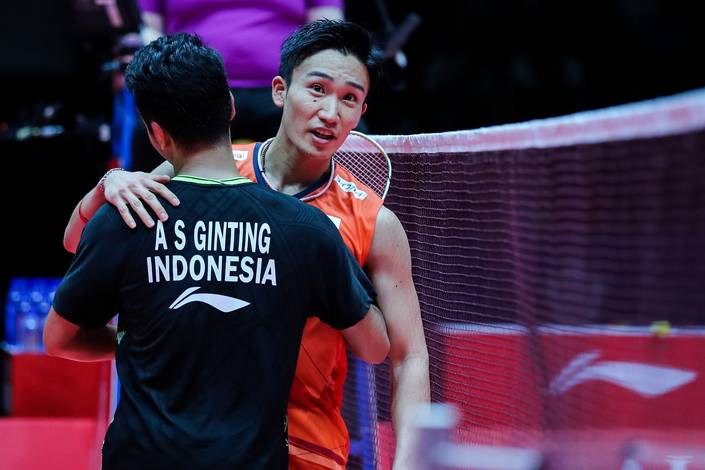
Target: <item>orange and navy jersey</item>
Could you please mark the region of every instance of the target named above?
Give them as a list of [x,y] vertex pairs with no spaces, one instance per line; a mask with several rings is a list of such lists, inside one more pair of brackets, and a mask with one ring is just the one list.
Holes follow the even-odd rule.
[[[343,387],[347,371],[346,349],[342,333],[323,323],[313,316],[306,322],[288,407],[290,469],[307,468],[344,469],[349,451],[349,436],[341,414]],[[365,264],[372,243],[377,215],[383,203],[378,195],[341,166],[333,164],[330,172],[304,190],[294,196],[318,208],[330,218],[338,228],[345,243],[361,265]],[[266,186],[266,179],[260,171],[260,157],[261,144],[233,145],[233,156],[241,175]]]

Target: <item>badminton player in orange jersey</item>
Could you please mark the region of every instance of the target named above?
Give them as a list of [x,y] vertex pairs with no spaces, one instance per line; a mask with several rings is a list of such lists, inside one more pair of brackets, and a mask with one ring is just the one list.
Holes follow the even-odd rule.
[[[272,82],[272,96],[275,104],[283,110],[282,122],[275,137],[266,142],[234,147],[234,159],[242,175],[278,191],[295,196],[319,208],[336,223],[346,244],[370,276],[388,328],[393,379],[392,415],[396,438],[395,470],[408,469],[411,450],[409,440],[413,406],[430,400],[428,358],[417,296],[411,274],[411,261],[407,237],[398,219],[371,190],[344,169],[332,163],[332,156],[359,121],[367,106],[365,101],[377,69],[369,33],[353,23],[322,20],[303,26],[283,43],[279,74]],[[349,436],[341,415],[342,390],[347,369],[344,340],[342,334],[311,318],[306,326],[289,403],[289,469],[345,469],[349,450]],[[148,226],[155,224],[146,205],[163,221],[167,214],[152,193],[157,193],[175,205],[178,201],[165,185],[173,171],[167,163],[148,174],[113,171],[77,205],[65,233],[64,243],[69,252],[75,248],[86,220],[106,201],[116,206],[129,226],[136,226],[131,210]],[[354,182],[356,190],[352,191],[342,182]]]

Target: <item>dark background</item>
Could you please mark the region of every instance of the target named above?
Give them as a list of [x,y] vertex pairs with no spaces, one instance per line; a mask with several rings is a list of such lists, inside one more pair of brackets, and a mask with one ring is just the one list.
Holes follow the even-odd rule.
[[[372,134],[406,134],[460,130],[553,116],[657,97],[705,86],[702,56],[704,15],[698,3],[656,0],[582,1],[530,1],[486,0],[458,2],[421,1],[387,2],[389,20],[397,26],[413,11],[422,17],[422,23],[402,48],[410,64],[404,72],[390,68],[387,81],[372,94],[366,119]],[[109,77],[99,67],[109,59],[113,36],[78,21],[69,0],[24,0],[20,2],[3,2],[0,8],[0,156],[5,167],[3,187],[3,239],[5,244],[0,281],[0,300],[3,306],[8,279],[15,276],[62,276],[70,261],[61,244],[63,229],[75,203],[100,178],[110,157],[110,144],[97,138],[100,124],[110,124],[112,103]],[[370,27],[384,43],[384,22],[377,1],[356,0],[348,2],[347,18]],[[17,130],[48,124],[62,124],[64,132],[56,137],[17,140]]]
[[[375,102],[367,117],[374,130],[380,133],[402,134],[459,130],[559,115],[671,94],[705,85],[701,51],[705,41],[705,18],[701,2],[651,0],[581,1],[511,0],[474,0],[455,2],[433,1],[386,2],[393,22],[399,24],[409,12],[416,12],[424,20],[403,49],[408,57],[407,86],[403,93],[387,94]],[[382,27],[375,1],[349,1],[348,16],[377,31]]]

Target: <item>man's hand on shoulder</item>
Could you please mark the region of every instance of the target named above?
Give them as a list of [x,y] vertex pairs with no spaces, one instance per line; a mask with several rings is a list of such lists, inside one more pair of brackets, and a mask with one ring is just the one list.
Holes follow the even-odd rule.
[[116,171],[109,174],[102,183],[105,200],[116,208],[127,225],[132,228],[136,227],[133,211],[147,227],[153,227],[155,223],[146,207],[150,208],[157,218],[163,222],[168,219],[168,215],[156,195],[161,196],[175,206],[179,205],[179,199],[165,186],[170,180],[169,175],[164,175],[139,172]]
[[97,211],[106,201],[116,207],[125,223],[131,228],[137,227],[130,209],[134,210],[144,224],[150,227],[154,226],[154,221],[143,205],[143,200],[151,208],[160,220],[165,221],[168,217],[164,209],[154,194],[158,194],[175,206],[179,204],[178,198],[165,186],[173,173],[173,167],[168,162],[164,162],[149,174],[141,172],[132,173],[121,169],[114,169],[107,172],[96,186],[81,199],[74,209],[64,232],[64,246],[67,251],[75,253],[84,227]]

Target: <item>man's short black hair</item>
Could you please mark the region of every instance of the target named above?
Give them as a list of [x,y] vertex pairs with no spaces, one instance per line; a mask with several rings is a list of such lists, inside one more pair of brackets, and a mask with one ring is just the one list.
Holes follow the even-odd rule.
[[181,33],[161,37],[138,50],[127,68],[125,78],[128,89],[133,93],[139,113],[147,123],[154,121],[167,131],[178,144],[188,148],[200,144],[215,144],[227,138],[230,124],[231,110],[230,92],[222,58],[217,52],[203,45],[198,36]]
[[374,47],[371,35],[366,29],[354,23],[347,21],[320,19],[304,25],[289,36],[282,45],[279,70],[278,74],[289,84],[295,68],[308,58],[317,53],[326,50],[335,50],[347,55],[352,55],[366,66],[370,79],[370,87],[376,82],[380,75],[381,52]]

